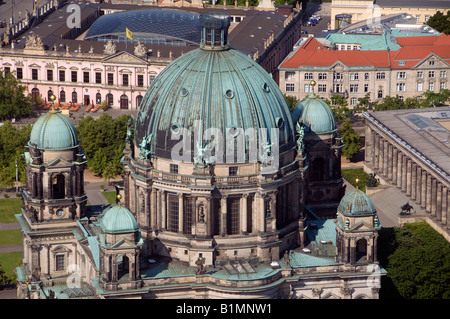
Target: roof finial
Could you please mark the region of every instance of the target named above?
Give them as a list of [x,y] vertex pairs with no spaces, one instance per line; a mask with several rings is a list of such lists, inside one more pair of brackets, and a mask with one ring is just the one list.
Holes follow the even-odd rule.
[[52,102],[51,107],[51,108],[50,112],[54,113],[56,112],[54,102],[56,100],[56,96],[53,94],[49,97]]
[[121,200],[122,199],[122,195],[121,194],[117,194],[116,199],[116,205],[117,203],[120,207],[121,205],[120,199]]
[[314,93],[314,88],[316,84],[316,81],[315,80],[311,80],[310,82],[311,90],[311,96],[312,96],[316,95]]
[[359,185],[358,187],[359,180],[357,177],[355,181],[356,183],[356,189],[360,190],[359,189]]

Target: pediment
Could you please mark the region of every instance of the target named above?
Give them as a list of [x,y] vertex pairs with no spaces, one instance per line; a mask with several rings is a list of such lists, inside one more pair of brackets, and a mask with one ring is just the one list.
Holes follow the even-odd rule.
[[[445,61],[438,56],[433,53],[432,53],[415,65],[412,69],[428,69],[441,68],[445,67],[446,68],[450,67],[450,64]],[[430,63],[431,62],[434,64],[430,65]]]
[[103,59],[102,63],[113,64],[123,64],[142,65],[146,65],[149,63],[148,62],[129,53],[124,51],[123,51],[116,53],[107,57]]
[[348,70],[349,68],[344,64],[340,61],[339,60],[334,63],[334,64],[329,67],[329,70],[340,71]]
[[374,228],[370,226],[363,222],[357,224],[350,230],[353,231],[359,231],[357,232],[366,231],[372,231],[373,229]]
[[120,240],[115,243],[116,244],[111,245],[111,248],[118,249],[126,249],[133,248],[133,250],[136,246],[135,243],[125,238],[121,238]]
[[56,167],[61,166],[66,167],[69,163],[69,165],[72,164],[72,163],[68,161],[63,158],[59,157],[56,158],[47,164],[47,167]]

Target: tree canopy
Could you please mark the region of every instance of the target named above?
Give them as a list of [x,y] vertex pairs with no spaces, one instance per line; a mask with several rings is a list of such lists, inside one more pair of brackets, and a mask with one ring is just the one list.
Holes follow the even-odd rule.
[[7,120],[24,116],[29,116],[32,112],[34,107],[30,96],[25,96],[24,94],[26,87],[20,84],[20,83],[14,76],[11,72],[5,72],[0,70],[0,120]]
[[[387,270],[389,279],[392,280],[392,285],[382,285],[382,290],[379,296],[390,295],[389,297],[400,297],[407,299],[450,299],[450,259],[450,243],[446,241],[444,237],[435,231],[427,223],[414,223],[410,224],[405,224],[403,228],[388,228],[384,229],[380,232],[378,249],[380,264]],[[396,288],[398,295],[393,295],[392,288]]]
[[341,125],[340,129],[342,141],[343,141],[344,145],[342,148],[342,152],[343,156],[350,160],[357,154],[361,146],[360,138],[359,134],[355,131],[351,125],[350,118],[346,118]]
[[16,178],[15,160],[17,159],[18,163],[19,180],[24,181],[25,179],[25,163],[22,155],[25,151],[25,146],[31,131],[31,125],[24,126],[20,129],[16,129],[10,121],[6,121],[0,128],[0,187],[10,187],[14,186],[15,176]]
[[439,11],[437,11],[437,13],[430,17],[426,24],[438,31],[448,35],[450,34],[450,10],[445,14]]
[[125,146],[125,142],[127,127],[127,123],[130,118],[130,115],[124,115],[114,119],[108,114],[102,114],[99,119],[95,120],[89,116],[80,120],[77,129],[78,135],[81,145],[84,149],[88,164],[92,172],[106,180],[122,173],[123,167],[120,161],[123,155],[123,150]]

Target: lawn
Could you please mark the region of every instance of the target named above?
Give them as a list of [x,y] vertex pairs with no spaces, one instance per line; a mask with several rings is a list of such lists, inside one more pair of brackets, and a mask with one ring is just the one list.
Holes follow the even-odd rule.
[[0,223],[13,223],[17,222],[17,220],[14,215],[15,214],[20,214],[21,212],[22,203],[20,198],[3,198],[5,199],[0,199]]
[[22,245],[22,241],[21,230],[19,229],[13,229],[9,230],[0,230],[0,246],[17,246]]
[[110,204],[114,204],[116,199],[116,191],[109,191],[105,192],[102,192],[102,194],[105,198]]
[[3,267],[3,269],[5,272],[5,276],[7,276],[13,283],[15,280],[15,276],[14,269],[22,263],[22,253],[20,250],[19,252],[15,252],[3,253],[0,254],[0,263]]
[[[354,169],[341,169],[341,173],[344,178],[351,184],[356,187],[357,186],[359,187],[358,188],[364,192],[365,192],[366,183],[368,178],[369,178],[369,174],[365,173],[362,168],[356,168]],[[358,183],[356,183],[357,178],[358,179]]]

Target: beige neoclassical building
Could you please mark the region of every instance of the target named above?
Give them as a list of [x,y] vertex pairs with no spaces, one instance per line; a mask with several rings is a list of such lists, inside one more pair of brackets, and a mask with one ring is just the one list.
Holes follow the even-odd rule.
[[[450,155],[448,143],[450,125],[450,107],[436,107],[438,108],[388,111],[363,113],[366,123],[366,134],[365,169],[369,172],[374,172],[384,182],[396,186],[411,198],[411,204],[422,208],[426,211],[429,222],[439,231],[448,237],[450,226],[449,188],[450,184]],[[400,206],[406,203],[397,203],[400,205],[396,208],[400,214]]]
[[333,0],[331,6],[331,28],[336,29],[340,28],[339,21],[339,15],[351,15],[347,23],[352,23],[365,20],[370,20],[375,21],[375,18],[392,14],[407,13],[413,17],[417,24],[422,24],[428,21],[428,19],[439,11],[445,14],[450,8],[449,2],[444,0],[431,1],[403,0]]

